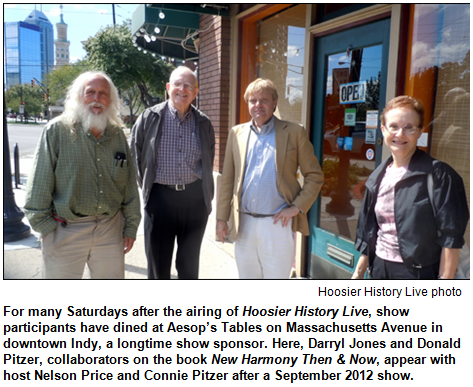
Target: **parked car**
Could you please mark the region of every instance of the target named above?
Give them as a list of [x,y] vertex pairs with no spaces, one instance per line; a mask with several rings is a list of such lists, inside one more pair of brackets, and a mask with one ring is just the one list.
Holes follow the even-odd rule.
[[[368,144],[365,142],[366,138],[366,122],[362,121],[357,121],[354,127],[350,127],[350,135],[353,139],[353,146],[352,151],[353,153],[361,155],[368,160],[373,160],[374,158],[376,148],[375,144]],[[340,135],[340,127],[336,125],[336,127],[326,132],[324,136],[324,154],[331,154],[339,152],[339,147],[337,139]]]

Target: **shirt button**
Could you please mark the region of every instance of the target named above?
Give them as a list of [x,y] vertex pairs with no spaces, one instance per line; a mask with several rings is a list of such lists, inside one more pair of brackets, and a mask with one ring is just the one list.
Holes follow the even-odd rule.
[[103,194],[103,191],[100,191],[100,194]]
[[97,207],[100,209],[103,207],[101,206]]
[[98,162],[100,162],[100,159],[97,159]]
[[99,175],[99,178],[103,177],[101,176],[103,175]]

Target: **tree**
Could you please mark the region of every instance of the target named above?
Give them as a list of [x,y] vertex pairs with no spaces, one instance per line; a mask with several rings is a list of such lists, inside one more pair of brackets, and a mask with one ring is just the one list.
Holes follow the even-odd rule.
[[357,109],[357,121],[366,121],[366,112],[369,110],[379,110],[379,100],[381,80],[381,72],[378,72],[377,78],[371,77],[369,81],[366,82],[365,101],[366,102],[358,104]]
[[19,106],[21,103],[21,97],[23,102],[25,102],[24,107],[25,112],[25,116],[35,116],[39,114],[44,110],[43,99],[43,93],[39,87],[33,87],[28,83],[22,85],[18,84],[13,86],[5,92],[5,100],[7,108],[11,108],[11,112],[19,113]]
[[46,75],[45,85],[49,90],[50,104],[55,105],[53,104],[59,105],[64,101],[67,91],[67,89],[74,80],[83,72],[90,70],[91,68],[87,61],[81,60],[70,65],[66,65],[55,69]]
[[108,26],[100,30],[95,36],[91,37],[83,44],[87,54],[87,61],[94,69],[106,72],[119,90],[124,91],[137,87],[140,92],[140,99],[142,104],[146,107],[153,106],[153,95],[163,97],[166,83],[172,70],[172,66],[162,61],[159,56],[155,57],[150,54],[146,54],[133,46],[131,30],[129,23],[125,22],[119,26]]
[[[139,89],[137,86],[133,86],[133,87],[126,90],[122,92],[122,96],[124,100],[128,101],[128,109],[131,113],[129,115],[134,117],[139,112],[141,105],[142,107],[141,98],[141,94]],[[131,116],[129,122],[126,122],[130,124],[134,123],[134,119]]]

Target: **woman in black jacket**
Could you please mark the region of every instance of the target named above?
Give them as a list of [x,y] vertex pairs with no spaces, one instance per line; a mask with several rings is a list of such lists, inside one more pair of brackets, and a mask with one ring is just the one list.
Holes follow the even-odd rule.
[[[458,262],[459,252],[464,242],[463,238],[469,217],[466,195],[462,179],[452,168],[445,163],[436,160],[417,148],[417,141],[421,136],[424,126],[424,108],[420,100],[407,96],[401,96],[393,99],[387,104],[382,116],[382,130],[386,146],[390,149],[392,155],[375,170],[365,184],[366,190],[358,222],[355,248],[362,253],[352,278],[361,280],[369,267],[372,279],[449,279],[454,277]],[[432,183],[432,203],[429,197],[428,182],[430,174]]]

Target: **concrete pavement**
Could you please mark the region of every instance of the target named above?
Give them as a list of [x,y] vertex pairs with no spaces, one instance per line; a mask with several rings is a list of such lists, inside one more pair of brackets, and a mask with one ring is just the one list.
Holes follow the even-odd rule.
[[[215,240],[215,214],[211,213],[202,245],[201,251],[199,279],[237,279],[238,275],[234,255],[234,244],[227,243],[223,244]],[[28,238],[16,242],[4,243],[4,279],[41,279],[41,248],[38,234],[32,230],[32,235]],[[143,222],[142,221],[138,231],[137,239],[132,250],[125,257],[125,279],[147,279],[147,264],[144,249]],[[33,159],[24,157],[20,160],[21,184],[18,189],[13,189],[17,206],[21,208],[24,206],[27,175],[31,168]],[[177,279],[177,273],[173,264],[171,273],[173,279]],[[87,268],[83,278],[90,278]],[[28,225],[26,217],[22,221]],[[215,199],[212,207],[215,209]]]

